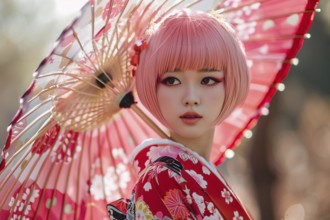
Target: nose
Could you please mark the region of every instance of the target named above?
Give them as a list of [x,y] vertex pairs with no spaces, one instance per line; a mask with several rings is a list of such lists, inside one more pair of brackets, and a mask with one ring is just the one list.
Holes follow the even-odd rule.
[[193,86],[188,86],[186,89],[183,99],[183,104],[186,106],[196,106],[200,104],[200,98],[198,94],[197,88],[196,88]]

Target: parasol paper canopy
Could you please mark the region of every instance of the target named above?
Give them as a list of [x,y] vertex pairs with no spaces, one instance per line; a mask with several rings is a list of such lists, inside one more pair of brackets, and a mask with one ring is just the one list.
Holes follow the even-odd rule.
[[[216,16],[223,16],[232,24],[245,47],[251,75],[251,85],[246,102],[234,111],[222,124],[217,127],[211,160],[218,166],[224,159],[224,153],[237,145],[243,136],[253,127],[260,116],[266,114],[269,103],[276,91],[281,89],[283,81],[295,59],[313,19],[318,0],[223,0],[178,0],[139,0],[90,0],[82,9],[80,15],[60,35],[52,52],[41,63],[34,75],[34,80],[21,99],[20,109],[9,126],[7,141],[1,152],[0,195],[0,218],[87,219],[101,219],[107,216],[106,205],[109,201],[129,195],[136,178],[129,160],[130,152],[144,139],[166,135],[162,132],[163,128],[139,103],[134,91],[134,78],[130,61],[134,53],[133,49],[136,41],[145,38],[149,28],[156,24],[161,18],[176,9],[192,8],[197,10],[210,11]],[[136,105],[131,94],[135,95]]]

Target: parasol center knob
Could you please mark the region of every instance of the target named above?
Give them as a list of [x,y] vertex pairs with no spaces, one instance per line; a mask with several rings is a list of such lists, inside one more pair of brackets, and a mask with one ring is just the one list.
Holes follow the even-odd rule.
[[131,105],[135,103],[133,94],[130,90],[130,92],[126,93],[124,97],[121,100],[119,104],[120,108],[130,108]]
[[101,88],[105,88],[106,84],[112,80],[112,78],[111,74],[103,73],[102,73],[98,75],[96,80],[96,84]]

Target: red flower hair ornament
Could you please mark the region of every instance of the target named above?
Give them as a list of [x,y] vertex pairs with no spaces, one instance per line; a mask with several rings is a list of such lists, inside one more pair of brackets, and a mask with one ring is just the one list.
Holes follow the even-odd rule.
[[134,54],[130,62],[132,66],[132,75],[135,76],[136,72],[136,68],[139,63],[140,59],[140,54],[143,50],[147,48],[147,42],[144,40],[138,40],[134,45]]

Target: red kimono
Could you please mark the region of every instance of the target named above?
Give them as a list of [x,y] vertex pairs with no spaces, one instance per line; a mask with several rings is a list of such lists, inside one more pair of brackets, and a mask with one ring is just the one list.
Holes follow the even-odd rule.
[[217,220],[215,219],[246,220],[251,219],[246,211],[214,165],[207,161],[196,153],[178,143],[165,139],[154,139],[146,141],[138,147],[133,153],[131,160],[138,175],[138,179],[133,191],[130,199],[123,199],[113,202],[108,205],[108,211],[111,219],[204,219]]

